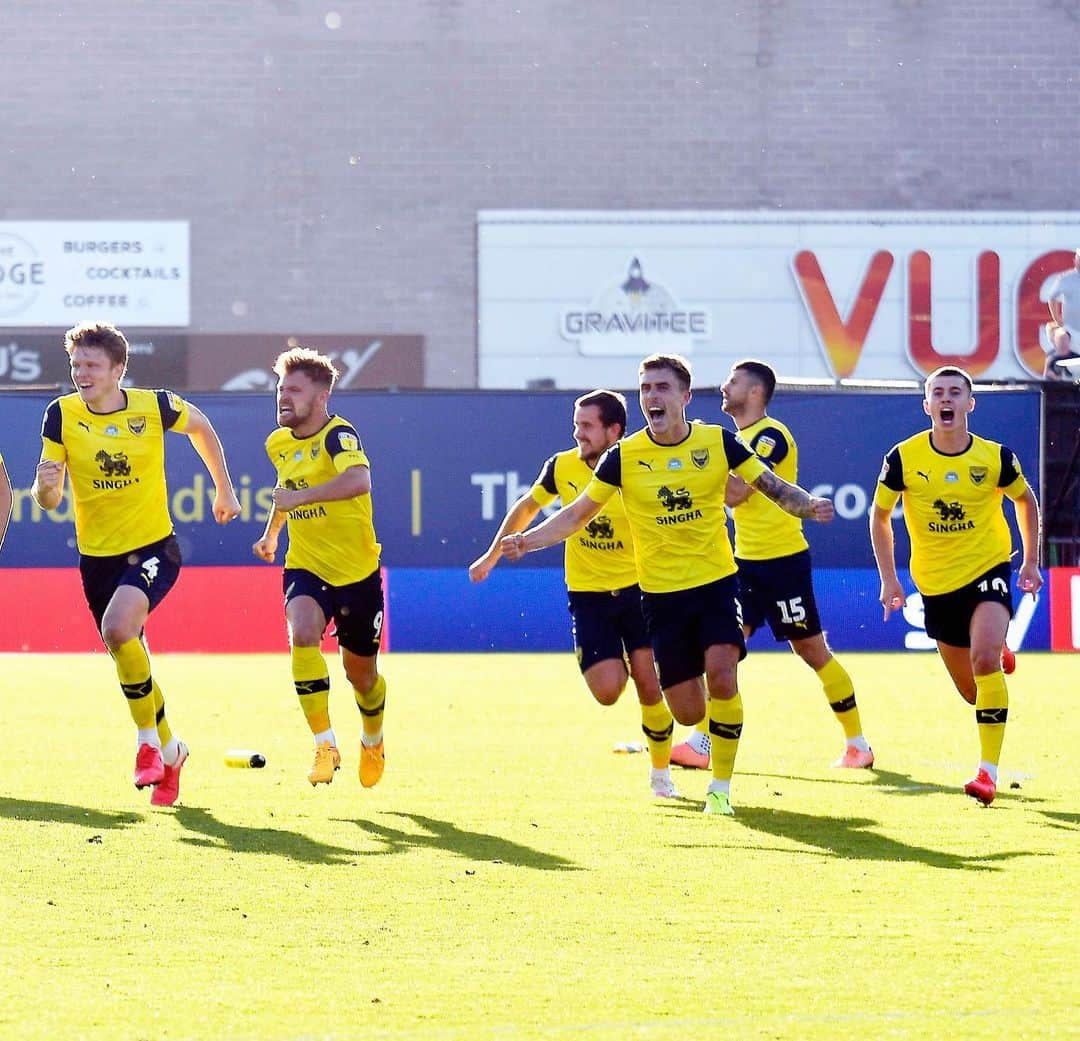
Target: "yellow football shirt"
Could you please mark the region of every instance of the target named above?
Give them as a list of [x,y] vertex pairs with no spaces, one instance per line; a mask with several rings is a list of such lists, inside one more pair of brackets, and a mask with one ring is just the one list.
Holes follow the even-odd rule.
[[[624,507],[618,498],[612,498],[591,522],[565,541],[565,572],[567,588],[572,591],[608,592],[636,584],[637,578],[632,538]],[[572,502],[592,480],[593,471],[579,456],[575,448],[557,454],[548,459],[531,489],[532,498],[539,506],[547,506],[558,497],[564,505]]]
[[46,407],[42,429],[42,459],[64,463],[69,474],[74,507],[76,538],[80,553],[87,556],[115,556],[153,543],[172,533],[164,460],[164,433],[168,430],[184,432],[190,415],[188,403],[169,391],[126,388],[124,407],[106,414],[92,413],[76,392],[56,398]]
[[[287,514],[289,543],[284,567],[309,570],[331,586],[343,586],[366,579],[379,565],[381,547],[375,537],[371,494],[363,494],[344,500],[314,503],[296,508]],[[299,439],[289,428],[278,428],[270,434],[265,443],[266,451],[277,472],[278,484],[286,488],[301,489],[325,483],[352,466],[371,467],[355,430],[347,421],[335,416],[315,434]]]
[[924,431],[894,446],[885,458],[875,494],[874,505],[890,512],[901,498],[911,545],[910,571],[916,587],[925,595],[938,595],[959,589],[991,568],[1008,561],[1012,552],[1011,534],[1003,509],[1003,495],[1016,501],[1029,489],[1015,454],[1003,445],[972,435],[967,449],[953,456],[935,450],[928,430]]
[[[808,548],[800,518],[788,513],[766,496],[756,492],[732,510],[735,529],[735,557],[747,560],[765,560],[792,555]],[[797,484],[798,456],[795,440],[786,425],[771,417],[765,416],[739,431],[739,436],[775,474],[790,483]]]
[[620,492],[633,537],[639,584],[644,592],[670,592],[698,587],[728,576],[737,571],[727,533],[724,494],[728,475],[732,470],[751,484],[767,469],[743,441],[728,429],[710,424],[692,423],[686,438],[676,446],[657,445],[646,428],[620,441],[602,456],[585,493],[596,503],[607,503],[616,492]]

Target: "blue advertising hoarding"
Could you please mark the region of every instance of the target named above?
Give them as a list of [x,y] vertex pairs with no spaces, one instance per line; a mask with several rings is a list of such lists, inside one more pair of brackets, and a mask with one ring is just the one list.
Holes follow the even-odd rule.
[[[559,548],[529,556],[527,566],[502,563],[481,586],[470,586],[465,569],[487,546],[508,506],[528,488],[547,456],[571,445],[572,393],[481,392],[339,392],[333,399],[335,411],[355,424],[372,463],[375,522],[387,570],[393,650],[561,650],[571,647]],[[884,453],[896,442],[927,426],[919,394],[859,392],[778,393],[771,411],[790,427],[800,446],[800,484],[835,500],[836,520],[827,526],[806,523],[823,617],[836,649],[883,650],[920,647],[921,619],[916,599],[904,617],[883,625],[866,518]],[[192,400],[209,415],[222,439],[243,508],[241,518],[223,529],[210,516],[212,485],[186,437],[167,438],[167,465],[172,511],[188,567],[254,565],[250,547],[262,531],[275,477],[262,445],[274,425],[273,395],[192,395]],[[77,560],[69,510],[43,515],[27,495],[40,449],[40,420],[50,395],[23,392],[0,395],[0,444],[16,493],[13,523],[0,558],[0,568],[68,567]],[[978,393],[971,429],[1011,445],[1036,491],[1039,485],[1040,395],[1034,391]],[[1037,648],[1049,646],[1047,610],[1026,598],[1009,641]],[[715,390],[695,394],[689,415],[711,422],[726,422]],[[902,522],[895,523],[898,564],[906,563],[907,543]],[[760,650],[775,647],[768,634],[759,634],[754,643]],[[630,396],[632,429],[641,424],[635,398]]]
[[[483,392],[339,392],[333,399],[335,411],[355,424],[371,462],[376,526],[387,567],[462,568],[485,549],[507,507],[529,487],[547,456],[571,446],[572,393]],[[823,393],[778,393],[772,411],[790,427],[799,445],[800,484],[835,500],[837,519],[828,526],[805,524],[817,567],[873,567],[867,532],[867,513],[884,454],[893,444],[927,425],[918,394]],[[212,489],[202,464],[184,437],[167,438],[167,467],[174,520],[189,566],[250,564],[250,547],[261,532],[275,477],[262,445],[275,423],[273,395],[192,395],[211,419],[222,439],[244,510],[239,521],[219,529],[208,511]],[[43,516],[27,496],[39,454],[41,417],[50,397],[32,393],[0,394],[0,447],[17,493],[13,523],[0,567],[62,566],[74,560],[70,515]],[[974,431],[1008,443],[1018,455],[1030,482],[1039,489],[1040,395],[1033,391],[979,393],[971,424]],[[689,413],[710,422],[726,422],[716,391],[694,394]],[[562,551],[555,549],[530,557],[530,567],[560,567]],[[906,559],[906,538],[897,524],[898,560]],[[642,425],[635,399],[631,399],[631,429]]]

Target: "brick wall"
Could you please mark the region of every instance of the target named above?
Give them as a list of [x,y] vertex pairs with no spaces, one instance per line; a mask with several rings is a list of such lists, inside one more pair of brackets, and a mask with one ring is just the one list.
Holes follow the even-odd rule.
[[428,339],[427,383],[463,388],[475,382],[475,213],[484,208],[1069,209],[1075,205],[1074,139],[1080,0],[842,2],[638,0],[403,0],[397,4],[328,0],[183,0],[65,0],[60,4],[5,3],[0,13],[5,95],[0,155],[0,214],[5,219],[185,218],[192,223],[193,329],[218,332],[290,331],[420,333]]

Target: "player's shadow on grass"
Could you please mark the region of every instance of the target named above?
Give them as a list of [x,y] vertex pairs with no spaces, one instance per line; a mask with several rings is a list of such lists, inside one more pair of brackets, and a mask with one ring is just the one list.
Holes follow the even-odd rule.
[[132,812],[110,813],[102,810],[64,804],[0,797],[0,817],[15,820],[77,825],[96,830],[115,830],[125,828],[144,820],[143,815]]
[[1059,829],[1073,831],[1080,830],[1080,814],[1075,813],[1040,811],[1050,822],[1050,826]]
[[[744,775],[776,780],[799,781],[815,784],[840,784],[855,785],[864,784],[884,790],[888,794],[903,796],[920,796],[942,794],[954,796],[961,792],[960,784],[943,784],[921,781],[909,774],[879,769],[874,767],[867,770],[854,771],[840,770],[828,777],[754,772],[748,772]],[[1017,797],[1006,790],[998,789],[997,802],[1002,803]],[[1027,795],[1023,797],[1025,802],[1030,803],[1044,801]]]
[[995,864],[1032,854],[1022,851],[988,853],[984,855],[962,855],[905,843],[869,829],[880,826],[879,822],[865,818],[842,818],[817,816],[778,809],[751,807],[738,807],[736,822],[747,828],[816,848],[824,855],[845,859],[919,863],[931,867],[952,870],[997,871]]
[[836,771],[833,776],[803,776],[792,774],[780,774],[756,772],[748,772],[744,775],[776,780],[799,781],[816,784],[871,784],[876,787],[883,787],[896,794],[903,795],[956,794],[958,787],[918,781],[908,774],[878,769],[874,767],[867,770],[853,771]]
[[450,822],[410,813],[389,813],[382,815],[404,818],[424,831],[407,831],[366,819],[353,820],[343,823],[353,823],[383,844],[383,848],[359,854],[380,856],[406,852],[413,849],[438,849],[453,853],[473,862],[489,863],[494,862],[546,871],[575,871],[581,869],[571,861],[491,834],[464,830]]
[[315,864],[356,864],[357,851],[319,842],[304,835],[279,829],[228,824],[215,818],[209,811],[200,808],[178,807],[174,814],[176,820],[184,827],[197,835],[180,838],[184,843],[212,849],[219,849],[242,853],[255,853],[280,856],[300,863]]

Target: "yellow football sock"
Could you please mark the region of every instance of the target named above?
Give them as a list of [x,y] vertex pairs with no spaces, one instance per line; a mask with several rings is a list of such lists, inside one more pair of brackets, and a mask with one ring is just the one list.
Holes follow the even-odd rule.
[[384,677],[379,674],[371,690],[364,694],[354,688],[354,694],[357,705],[362,715],[362,729],[364,738],[376,739],[365,743],[370,744],[377,743],[381,736],[385,706],[387,685]]
[[711,760],[714,780],[730,782],[732,775],[743,724],[743,705],[740,693],[736,692],[733,698],[726,700],[711,698],[708,704],[709,731],[711,738]]
[[646,737],[653,769],[662,769],[669,766],[671,753],[673,729],[673,717],[665,702],[661,699],[658,703],[651,705],[640,705],[643,732]]
[[155,728],[156,708],[153,695],[153,682],[150,675],[150,662],[140,638],[134,638],[127,641],[113,652],[118,676],[132,719],[141,731]]
[[319,734],[330,729],[328,706],[330,683],[326,662],[319,648],[293,646],[291,653],[292,675],[300,704],[312,733]]
[[979,735],[982,761],[996,766],[999,762],[1008,712],[1008,695],[1004,675],[1000,670],[988,675],[975,677],[977,691],[976,692],[975,714]]
[[847,672],[833,656],[816,674],[821,682],[828,702],[848,739],[858,737],[862,734],[861,720],[856,702],[852,680]]
[[157,730],[162,747],[165,748],[174,737],[165,714],[165,707],[163,695],[156,681],[152,680],[152,693],[154,702]]

